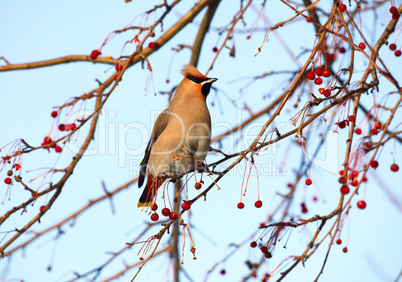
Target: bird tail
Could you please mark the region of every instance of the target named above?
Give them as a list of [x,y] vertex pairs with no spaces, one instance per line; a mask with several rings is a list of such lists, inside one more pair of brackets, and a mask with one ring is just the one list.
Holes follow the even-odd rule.
[[145,187],[137,205],[137,207],[149,207],[152,203],[155,195],[159,187],[163,184],[164,180],[158,177],[153,177],[153,175],[149,173],[148,175],[146,187]]

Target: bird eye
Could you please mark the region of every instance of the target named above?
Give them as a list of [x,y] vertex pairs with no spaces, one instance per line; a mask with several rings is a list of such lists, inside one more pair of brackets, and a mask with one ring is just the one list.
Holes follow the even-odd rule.
[[190,75],[187,75],[189,76],[185,76],[190,80],[193,81],[193,82],[198,84],[204,81],[203,79]]

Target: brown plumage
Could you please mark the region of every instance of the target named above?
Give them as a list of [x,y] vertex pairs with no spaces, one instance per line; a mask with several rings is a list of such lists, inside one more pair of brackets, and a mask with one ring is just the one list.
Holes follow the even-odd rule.
[[147,184],[141,197],[138,204],[139,207],[151,205],[158,189],[167,178],[180,178],[185,174],[195,169],[197,163],[204,161],[209,149],[211,137],[211,124],[210,115],[206,103],[206,98],[210,91],[211,84],[218,79],[213,78],[209,78],[202,74],[194,66],[188,65],[183,68],[181,72],[185,77],[177,88],[170,105],[158,117],[156,121],[141,164],[139,179],[138,183],[140,188],[144,182],[146,174],[148,177]]

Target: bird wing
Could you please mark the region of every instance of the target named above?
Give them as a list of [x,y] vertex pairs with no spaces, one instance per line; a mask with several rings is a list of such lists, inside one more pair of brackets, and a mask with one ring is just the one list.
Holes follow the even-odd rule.
[[162,133],[166,127],[169,122],[170,118],[170,116],[166,110],[160,114],[155,122],[155,124],[152,132],[151,137],[147,145],[145,152],[144,157],[140,164],[140,170],[139,174],[138,187],[141,187],[144,181],[146,173],[148,163],[151,151],[153,146],[158,138]]

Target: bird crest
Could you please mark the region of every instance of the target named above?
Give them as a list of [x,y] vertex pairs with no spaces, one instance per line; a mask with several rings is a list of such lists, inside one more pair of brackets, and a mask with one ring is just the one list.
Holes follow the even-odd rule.
[[186,65],[182,68],[181,72],[185,77],[190,76],[192,76],[203,79],[207,79],[207,77],[199,72],[194,66],[190,65]]

